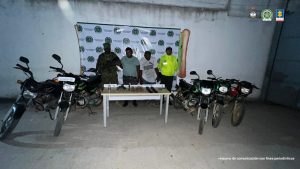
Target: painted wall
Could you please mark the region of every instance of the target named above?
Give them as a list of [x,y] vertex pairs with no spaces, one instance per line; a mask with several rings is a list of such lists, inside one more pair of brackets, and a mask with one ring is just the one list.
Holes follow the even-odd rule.
[[[55,73],[49,72],[49,65],[55,66],[58,65],[51,57],[54,52],[61,56],[67,70],[75,73],[79,73],[80,60],[77,40],[74,25],[77,22],[83,22],[117,24],[146,26],[163,27],[174,27],[187,28],[191,30],[191,34],[188,51],[187,67],[187,71],[194,70],[198,71],[202,78],[206,77],[206,69],[213,69],[216,75],[226,78],[234,77],[243,80],[248,80],[254,83],[259,87],[262,85],[269,51],[270,47],[275,23],[263,22],[259,19],[251,19],[247,17],[236,17],[228,16],[226,11],[210,10],[204,10],[201,8],[190,8],[170,7],[155,5],[146,5],[131,3],[111,3],[93,0],[89,1],[85,0],[68,1],[34,0],[0,0],[0,30],[1,34],[0,43],[1,58],[0,69],[0,78],[2,82],[0,85],[0,97],[14,97],[18,92],[18,87],[15,83],[17,79],[24,79],[24,75],[16,70],[12,68],[21,55],[28,57],[31,62],[30,64],[37,80],[44,80],[48,78],[54,77]],[[253,97],[257,98],[261,92],[254,93]]]
[[266,99],[277,104],[281,104],[287,106],[296,108],[300,108],[300,80],[299,76],[300,72],[300,48],[299,50],[300,40],[300,2],[297,0],[290,0],[287,9],[288,13],[286,13],[285,20],[283,24],[277,26],[282,26],[282,30],[278,30],[279,35],[279,40],[272,42],[277,44],[274,48],[273,58],[269,60],[274,63],[271,68],[271,72],[270,82],[268,86],[267,97]]

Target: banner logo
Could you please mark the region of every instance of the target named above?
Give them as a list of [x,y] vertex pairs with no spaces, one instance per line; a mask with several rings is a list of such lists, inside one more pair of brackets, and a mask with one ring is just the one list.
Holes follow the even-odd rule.
[[172,31],[168,31],[167,35],[170,37],[173,37],[174,36],[174,32]]
[[150,50],[151,54],[155,55],[156,51],[155,49],[152,49]]
[[86,42],[91,43],[93,42],[93,40],[92,36],[87,36],[86,38]]
[[138,35],[139,34],[139,30],[137,28],[133,28],[135,29],[132,29],[132,34],[134,35]]
[[102,53],[103,52],[103,48],[101,47],[96,47],[96,52],[98,53]]
[[77,30],[78,32],[82,32],[82,26],[81,25],[77,25]]
[[114,30],[115,35],[116,34],[120,34],[122,30],[118,27],[115,27]]
[[119,54],[121,53],[121,49],[122,48],[116,47],[114,51]]
[[175,46],[178,47],[179,46],[179,42],[178,39],[175,43]]
[[94,31],[97,33],[101,33],[102,32],[102,28],[99,26],[95,26]]
[[84,52],[85,50],[86,49],[82,46],[79,47],[80,52]]
[[95,60],[93,56],[88,56],[87,60],[89,60],[87,61],[93,63]]
[[151,30],[150,32],[150,36],[156,36],[156,31],[155,30]]
[[123,44],[130,44],[130,39],[128,38],[124,38],[123,40]]
[[146,42],[143,38],[141,41],[141,45],[146,45]]
[[81,65],[81,71],[84,72],[86,71],[86,67],[83,65]]
[[112,43],[112,39],[110,37],[106,37],[105,39],[105,43]]
[[159,46],[164,46],[164,41],[163,40],[159,40],[158,43]]

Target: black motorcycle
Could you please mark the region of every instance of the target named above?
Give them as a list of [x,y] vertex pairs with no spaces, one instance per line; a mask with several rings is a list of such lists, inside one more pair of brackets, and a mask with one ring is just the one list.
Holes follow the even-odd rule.
[[193,99],[192,94],[190,90],[192,86],[193,85],[187,82],[183,79],[180,79],[179,81],[179,85],[176,86],[176,92],[175,96],[172,92],[171,96],[173,99],[174,108],[178,109],[182,108],[186,111],[191,113],[196,110],[195,105],[194,103],[193,105]]
[[[53,54],[52,56],[57,62],[61,64],[61,68],[54,67],[50,66],[50,68],[59,73],[57,79],[59,81],[63,83],[63,89],[60,95],[54,118],[56,120],[56,124],[54,132],[54,136],[59,136],[62,126],[64,122],[67,118],[71,107],[74,104],[83,108],[88,107],[91,113],[93,113],[90,106],[92,105],[96,106],[102,103],[100,86],[101,80],[101,75],[97,74],[93,76],[79,75],[75,75],[71,73],[68,73],[63,70],[63,65],[60,56]],[[88,71],[96,73],[96,69],[91,69]]]
[[199,124],[198,132],[200,135],[203,134],[203,131],[205,123],[207,122],[209,109],[210,105],[214,99],[214,95],[215,89],[214,87],[215,83],[213,80],[200,80],[200,76],[194,71],[191,71],[190,74],[192,75],[196,75],[198,78],[192,83],[194,84],[191,90],[195,93],[199,93],[198,99],[199,97],[198,106],[198,112],[197,119],[200,121]]
[[213,74],[212,70],[208,70],[207,73],[209,75],[214,77],[209,77],[209,79],[214,81],[214,92],[214,105],[212,115],[212,125],[215,129],[216,128],[219,126],[221,120],[224,113],[224,107],[227,106],[227,97],[229,92],[230,86],[230,81],[222,79],[223,78],[219,77],[218,78]]
[[29,60],[25,57],[20,56],[19,60],[27,65],[23,66],[17,63],[15,69],[22,70],[28,78],[23,81],[19,80],[17,81],[21,86],[21,91],[19,95],[5,116],[2,121],[0,132],[0,140],[3,140],[14,130],[29,104],[32,103],[36,106],[36,109],[40,110],[44,110],[43,102],[41,102],[41,98],[54,98],[59,96],[61,85],[52,80],[48,80],[43,82],[38,82],[34,80],[33,74],[30,69],[28,63],[29,65]]

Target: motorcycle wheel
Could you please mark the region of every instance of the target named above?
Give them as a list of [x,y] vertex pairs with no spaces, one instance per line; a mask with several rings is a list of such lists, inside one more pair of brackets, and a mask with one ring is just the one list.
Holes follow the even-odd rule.
[[61,132],[62,126],[64,122],[64,118],[66,111],[66,109],[59,111],[57,115],[55,128],[54,133],[54,135],[55,137],[59,136],[60,132]]
[[[26,106],[22,104],[14,103],[8,112],[6,117],[2,122],[0,130],[0,140],[3,140],[14,130],[18,123],[21,117],[25,111],[26,110]],[[18,106],[23,110],[17,111],[16,112]],[[15,108],[15,112],[14,110]]]
[[181,103],[178,99],[179,98],[174,97],[174,108],[177,109],[181,109],[182,108],[182,104]]
[[203,134],[203,131],[205,123],[206,109],[201,109],[200,112],[200,119],[198,131],[198,134],[201,135]]
[[178,98],[183,94],[179,91],[178,92],[175,96],[173,95],[174,108],[177,109],[181,109],[183,107],[181,102]]
[[212,126],[215,128],[217,128],[219,125],[222,118],[223,112],[223,106],[219,104],[216,104],[214,108],[214,110],[212,118]]
[[242,121],[245,113],[245,106],[243,101],[235,101],[235,103],[232,111],[231,122],[232,126],[236,126],[235,127],[239,125]]

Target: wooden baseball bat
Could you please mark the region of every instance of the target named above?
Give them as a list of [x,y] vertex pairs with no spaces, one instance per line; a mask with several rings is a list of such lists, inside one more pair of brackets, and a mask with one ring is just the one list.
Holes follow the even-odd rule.
[[185,78],[186,76],[186,61],[187,55],[188,43],[190,34],[190,30],[186,29],[184,29],[181,33],[180,42],[181,40],[180,45],[180,49],[178,61],[179,67],[178,76],[181,78]]

